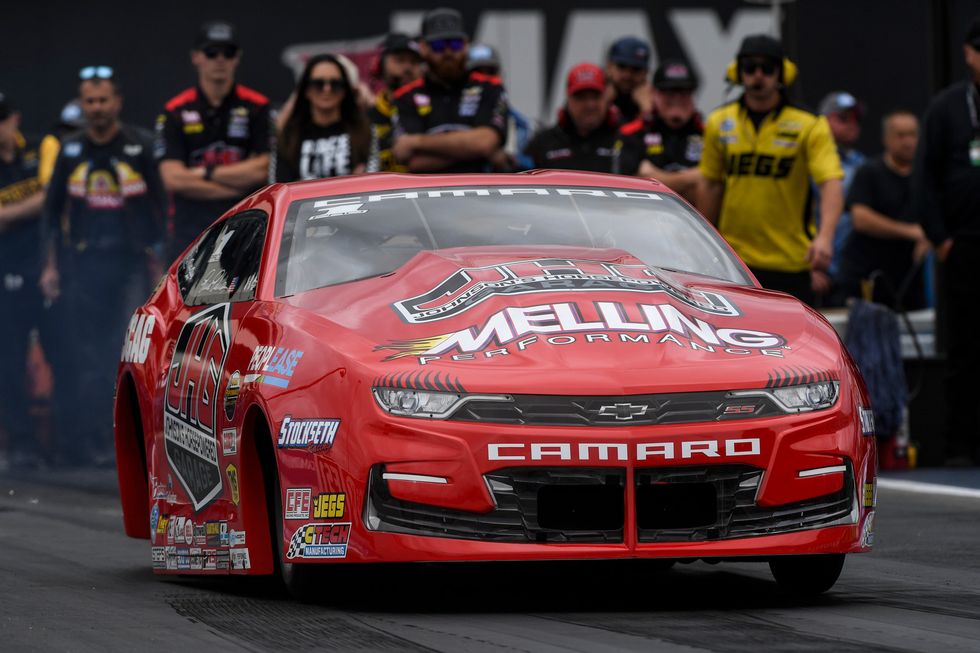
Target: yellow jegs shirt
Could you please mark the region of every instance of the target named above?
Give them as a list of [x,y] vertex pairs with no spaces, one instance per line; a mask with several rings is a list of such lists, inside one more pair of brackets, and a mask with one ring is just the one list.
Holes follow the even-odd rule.
[[811,239],[810,232],[811,179],[818,184],[844,176],[829,125],[824,117],[786,104],[763,119],[757,132],[743,103],[736,101],[718,108],[709,115],[704,133],[704,147],[699,168],[706,179],[725,182],[725,186],[718,224],[720,232],[749,267],[782,272],[800,272],[810,268],[805,258]]

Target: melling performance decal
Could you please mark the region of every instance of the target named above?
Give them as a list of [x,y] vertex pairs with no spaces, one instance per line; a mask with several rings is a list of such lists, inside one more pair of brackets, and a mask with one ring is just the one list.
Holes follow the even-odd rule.
[[395,340],[375,347],[375,351],[394,351],[383,360],[388,361],[411,356],[416,357],[421,365],[437,360],[476,360],[517,353],[542,344],[558,346],[580,343],[625,342],[679,347],[715,354],[742,356],[757,354],[781,358],[786,340],[778,334],[741,328],[720,328],[702,319],[686,314],[670,303],[651,304],[599,301],[591,303],[566,302],[525,307],[508,307],[491,314],[480,324],[453,332],[405,340]]
[[394,303],[393,307],[400,316],[409,323],[422,324],[457,316],[492,296],[555,292],[625,291],[643,293],[665,293],[690,306],[712,314],[735,317],[739,312],[728,300],[719,294],[704,291],[692,292],[670,285],[643,264],[632,265],[588,260],[566,259],[537,259],[517,261],[489,266],[460,269],[426,293]]
[[219,402],[219,385],[230,343],[229,304],[225,303],[208,308],[194,315],[184,324],[176,343],[168,374],[164,419],[165,448],[169,463],[191,500],[194,510],[198,511],[218,496],[222,489],[222,476],[218,461],[218,444],[216,436],[216,413]]

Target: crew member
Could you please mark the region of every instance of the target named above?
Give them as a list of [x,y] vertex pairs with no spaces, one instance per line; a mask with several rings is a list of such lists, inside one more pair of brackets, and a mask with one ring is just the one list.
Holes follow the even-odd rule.
[[[719,230],[766,288],[787,292],[812,305],[815,298],[810,269],[826,270],[832,258],[834,233],[843,203],[841,184],[843,173],[826,119],[790,104],[783,90],[796,77],[796,66],[784,56],[781,42],[767,35],[746,36],[727,72],[728,81],[744,86],[742,97],[713,111],[707,120],[700,169],[706,183],[700,195],[702,213],[718,224]],[[817,234],[811,238],[810,187],[811,177],[821,192],[821,217]]]
[[403,33],[393,32],[386,35],[381,47],[381,53],[375,69],[375,76],[382,81],[383,87],[376,96],[374,105],[367,111],[371,130],[371,153],[366,172],[407,172],[407,167],[395,162],[392,150],[393,141],[392,124],[392,117],[394,110],[392,95],[396,90],[421,77],[421,59],[418,43]]
[[651,90],[648,80],[651,50],[650,45],[638,37],[628,36],[617,40],[610,46],[607,57],[606,74],[609,84],[607,92],[612,104],[616,106],[623,120],[629,122],[650,113],[653,108]]
[[204,23],[191,53],[191,61],[197,70],[198,83],[169,100],[157,122],[160,172],[167,189],[174,194],[173,239],[170,255],[178,254],[209,225],[239,200],[267,182],[269,170],[270,125],[268,100],[265,96],[235,81],[235,73],[243,55],[234,28],[226,22]]
[[399,89],[394,95],[396,110],[394,122],[396,134],[393,151],[397,161],[407,166],[411,172],[441,172],[448,173],[481,172],[488,170],[491,158],[506,140],[508,111],[506,95],[500,79],[475,72],[468,74],[465,69],[469,42],[461,16],[456,10],[442,8],[430,11],[423,18],[420,52],[428,67],[425,76]]

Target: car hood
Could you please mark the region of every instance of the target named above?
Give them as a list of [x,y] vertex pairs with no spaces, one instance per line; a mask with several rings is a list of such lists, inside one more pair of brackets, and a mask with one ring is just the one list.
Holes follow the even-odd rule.
[[819,315],[788,295],[699,276],[649,267],[623,250],[540,247],[531,250],[508,247],[444,250],[420,253],[396,271],[383,276],[312,291],[285,300],[295,309],[314,313],[319,322],[330,324],[323,337],[355,366],[363,366],[374,384],[540,394],[623,394],[759,387],[838,376],[842,348],[836,333]]

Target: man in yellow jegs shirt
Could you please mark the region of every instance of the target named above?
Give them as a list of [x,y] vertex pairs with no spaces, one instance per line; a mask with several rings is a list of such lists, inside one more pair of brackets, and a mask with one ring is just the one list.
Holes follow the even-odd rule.
[[[811,278],[811,270],[826,270],[831,261],[834,231],[843,206],[842,169],[826,118],[792,105],[783,90],[795,80],[797,66],[784,56],[781,43],[768,35],[746,36],[727,74],[730,82],[744,87],[742,97],[711,112],[704,131],[704,148],[699,168],[705,182],[698,207],[719,229],[764,287],[791,294],[812,305],[825,288]],[[816,235],[811,235],[811,178],[821,195],[819,228]]]

